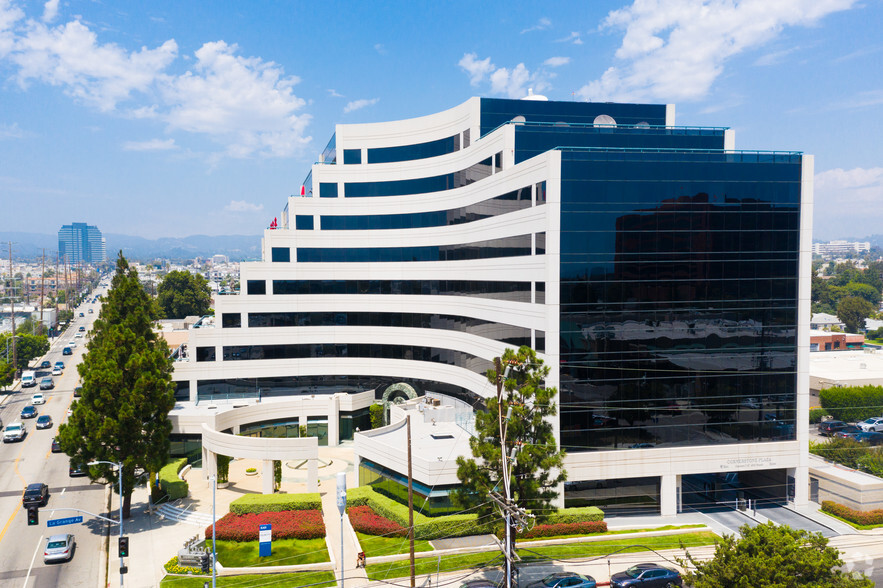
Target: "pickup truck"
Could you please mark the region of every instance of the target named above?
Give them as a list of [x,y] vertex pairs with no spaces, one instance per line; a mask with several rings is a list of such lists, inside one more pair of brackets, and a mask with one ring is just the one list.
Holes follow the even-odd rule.
[[3,441],[4,443],[20,441],[24,439],[26,432],[25,426],[20,422],[14,422],[6,426],[3,435]]

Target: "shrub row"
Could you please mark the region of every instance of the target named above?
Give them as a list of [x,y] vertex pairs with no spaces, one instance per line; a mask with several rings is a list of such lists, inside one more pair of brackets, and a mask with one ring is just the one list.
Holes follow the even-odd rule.
[[883,386],[864,385],[866,386],[839,387],[828,388],[820,391],[820,403],[823,408],[836,419],[848,422],[857,422],[871,417],[883,415]]
[[178,565],[178,558],[176,555],[164,565],[165,572],[172,574],[202,574],[201,569],[193,567],[183,566]]
[[301,494],[247,494],[233,501],[230,505],[229,511],[239,515],[252,513],[309,510],[317,510],[321,511],[322,507],[319,493],[305,493]]
[[[497,518],[493,517],[489,520],[479,520],[476,514],[464,514],[430,517],[414,512],[415,538],[429,540],[448,537],[454,537],[494,533],[498,524]],[[408,525],[408,507],[374,491],[370,486],[361,486],[347,491],[347,503],[349,507],[369,506],[374,513],[389,520],[406,529]],[[603,521],[604,512],[596,507],[582,507],[559,510],[548,516],[543,523],[556,525]]]
[[162,494],[167,494],[170,500],[174,500],[188,496],[189,488],[187,482],[178,478],[178,473],[187,463],[187,458],[179,458],[171,461],[158,472],[158,481]]
[[834,515],[851,522],[860,525],[879,525],[883,524],[883,510],[859,511],[832,501],[823,501],[821,510]]
[[406,537],[408,534],[407,528],[403,527],[395,522],[386,518],[376,514],[368,505],[349,507],[347,511],[351,525],[355,531],[371,535],[394,537]]
[[[516,540],[567,535],[584,535],[607,532],[607,523],[603,521],[587,521],[581,522],[554,524],[540,524],[536,525],[531,529],[517,534]],[[497,536],[502,540],[505,535],[505,530],[501,529],[497,531]]]
[[828,415],[828,411],[826,409],[817,407],[810,409],[809,414],[809,420],[810,424],[817,424],[821,422],[822,417]]
[[[216,536],[218,540],[224,540],[241,542],[252,541],[257,541],[259,537],[259,525],[264,524],[272,524],[272,538],[277,539],[311,539],[325,537],[325,528],[321,511],[315,510],[297,510],[293,511],[253,513],[239,515],[230,512],[216,522]],[[210,524],[205,530],[205,538],[210,538],[212,534],[212,528]]]

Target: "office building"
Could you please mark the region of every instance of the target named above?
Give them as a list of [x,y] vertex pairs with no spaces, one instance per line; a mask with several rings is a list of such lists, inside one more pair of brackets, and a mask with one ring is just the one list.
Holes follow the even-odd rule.
[[84,223],[73,223],[69,225],[64,225],[58,232],[58,250],[60,258],[73,266],[99,264],[106,262],[106,242],[98,228]]
[[[624,505],[672,515],[701,493],[712,499],[725,484],[801,503],[807,500],[809,297],[812,157],[796,152],[738,151],[731,129],[676,127],[673,106],[543,101],[473,98],[449,110],[414,119],[384,123],[340,125],[299,191],[264,233],[262,261],[241,264],[239,295],[217,297],[215,327],[191,331],[187,358],[175,367],[182,416],[175,421],[176,442],[198,443],[198,416],[224,410],[224,403],[279,402],[272,420],[236,425],[260,435],[293,435],[297,424],[309,426],[332,445],[352,436],[375,397],[426,395],[450,400],[451,415],[494,394],[484,374],[505,347],[532,346],[552,369],[546,383],[559,389],[556,432],[567,455],[563,504]],[[372,454],[359,456],[365,479],[401,479],[401,445],[391,441],[384,457],[382,436],[371,434]],[[447,487],[456,482],[448,468],[424,486]]]

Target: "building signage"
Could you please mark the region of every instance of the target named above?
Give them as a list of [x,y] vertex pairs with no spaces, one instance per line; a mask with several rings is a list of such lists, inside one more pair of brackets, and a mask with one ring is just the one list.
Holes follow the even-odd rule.
[[271,524],[261,524],[259,527],[259,557],[266,557],[272,555],[272,551]]

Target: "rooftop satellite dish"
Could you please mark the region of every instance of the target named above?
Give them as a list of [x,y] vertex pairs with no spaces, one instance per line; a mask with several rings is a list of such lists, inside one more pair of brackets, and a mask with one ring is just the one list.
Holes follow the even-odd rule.
[[523,125],[526,121],[525,117],[520,115],[519,115],[510,120],[512,121],[511,122],[515,124],[519,124]]
[[521,99],[523,100],[542,101],[548,101],[548,98],[542,95],[533,93],[533,89],[529,87],[528,91],[528,95]]
[[616,121],[610,115],[603,114],[596,117],[592,123],[596,126],[616,126]]
[[650,126],[650,124],[649,123],[645,121],[638,122],[635,126],[639,128],[649,128]]

